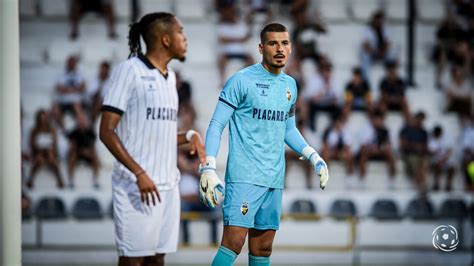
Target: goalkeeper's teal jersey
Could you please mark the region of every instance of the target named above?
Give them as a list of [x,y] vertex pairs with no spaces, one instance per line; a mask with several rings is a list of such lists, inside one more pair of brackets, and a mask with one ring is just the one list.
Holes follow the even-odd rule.
[[220,101],[235,109],[229,123],[229,150],[225,181],[230,182],[238,182],[249,183],[266,187],[282,189],[284,185],[285,157],[284,159],[286,122],[289,117],[294,115],[297,92],[296,83],[293,78],[283,73],[276,75],[267,71],[262,64],[258,63],[245,68],[233,75],[226,83],[220,95]]

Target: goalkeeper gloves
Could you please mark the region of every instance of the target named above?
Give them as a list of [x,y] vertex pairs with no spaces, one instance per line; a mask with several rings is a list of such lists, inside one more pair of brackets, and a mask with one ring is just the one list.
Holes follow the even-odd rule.
[[224,186],[219,178],[216,173],[216,161],[215,157],[207,156],[206,161],[204,166],[200,166],[200,171],[201,175],[200,179],[199,194],[200,200],[205,206],[213,208],[223,202],[225,194],[224,190]]
[[304,158],[308,159],[312,165],[316,173],[320,178],[320,185],[321,189],[324,189],[329,178],[328,168],[326,163],[324,161],[315,150],[311,147],[308,146],[303,149],[303,154]]

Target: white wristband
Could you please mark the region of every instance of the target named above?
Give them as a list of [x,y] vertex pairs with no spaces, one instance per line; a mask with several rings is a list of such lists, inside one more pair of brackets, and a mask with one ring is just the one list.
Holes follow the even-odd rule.
[[186,133],[185,137],[188,142],[190,142],[193,135],[197,133],[196,131],[191,129],[192,130],[188,130]]
[[316,152],[317,151],[313,150],[315,149],[309,146],[307,146],[303,149],[302,154],[304,157],[304,158],[309,160],[309,159],[311,155],[312,154]]

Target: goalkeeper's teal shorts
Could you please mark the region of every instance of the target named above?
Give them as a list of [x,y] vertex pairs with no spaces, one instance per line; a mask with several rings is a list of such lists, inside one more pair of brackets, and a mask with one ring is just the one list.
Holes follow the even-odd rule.
[[278,230],[281,216],[282,194],[282,189],[271,188],[245,183],[231,183],[229,182],[225,184],[225,197],[222,209],[223,209],[224,226],[236,226],[261,230]]

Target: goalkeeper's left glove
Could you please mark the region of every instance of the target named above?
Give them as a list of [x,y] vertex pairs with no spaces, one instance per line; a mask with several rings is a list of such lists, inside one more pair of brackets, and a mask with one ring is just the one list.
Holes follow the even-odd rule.
[[225,193],[223,184],[219,178],[216,173],[216,161],[215,157],[207,156],[205,165],[200,167],[201,178],[200,179],[199,194],[200,200],[203,204],[209,207],[213,208],[223,202],[224,197]]
[[306,146],[303,150],[302,154],[304,158],[309,160],[313,167],[316,173],[320,178],[320,186],[323,191],[329,178],[328,168],[326,163],[312,147]]

